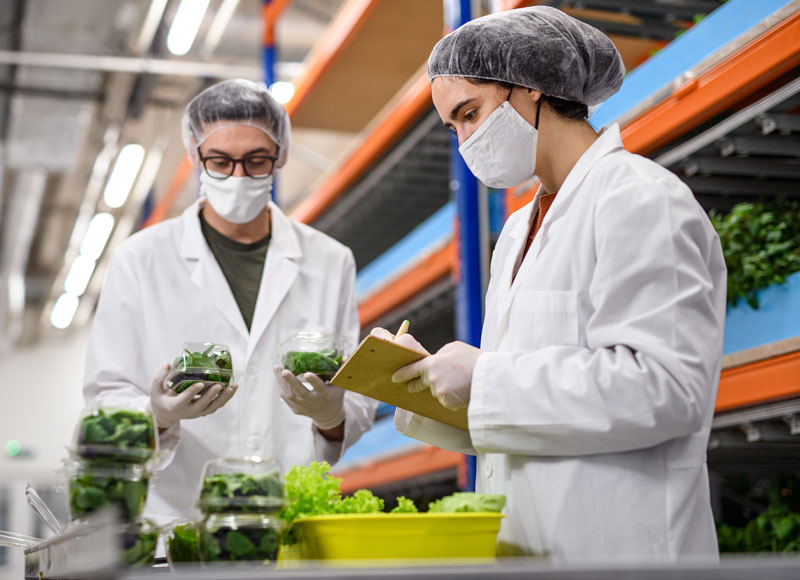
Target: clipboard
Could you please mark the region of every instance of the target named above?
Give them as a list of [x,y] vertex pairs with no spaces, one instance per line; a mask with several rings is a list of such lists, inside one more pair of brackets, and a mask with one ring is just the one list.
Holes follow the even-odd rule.
[[406,383],[393,383],[391,378],[395,371],[404,366],[428,356],[417,351],[406,348],[393,342],[369,335],[359,345],[353,354],[338,371],[331,380],[331,384],[343,388],[464,430],[468,430],[467,408],[454,411],[445,407],[427,390],[415,393],[408,393]]

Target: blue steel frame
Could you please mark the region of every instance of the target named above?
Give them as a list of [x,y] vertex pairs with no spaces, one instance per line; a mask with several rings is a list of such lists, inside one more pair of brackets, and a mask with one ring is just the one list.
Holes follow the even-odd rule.
[[[450,169],[450,188],[457,205],[458,227],[458,246],[459,266],[455,302],[456,317],[455,322],[456,339],[479,347],[483,316],[483,269],[481,261],[481,253],[480,211],[478,183],[459,153],[457,137],[453,136],[451,142]],[[446,24],[451,31],[471,20],[472,13],[471,0],[444,0]],[[466,456],[466,490],[475,490],[476,457],[472,456]]]
[[[274,29],[275,23],[264,20],[263,25],[265,27],[264,34],[264,43],[262,49],[263,80],[267,88],[271,87],[275,80],[275,56],[276,54],[274,42]],[[278,172],[275,172],[273,178],[272,197],[272,201],[277,203]],[[273,0],[262,0],[265,9]],[[266,32],[269,28],[269,33]]]

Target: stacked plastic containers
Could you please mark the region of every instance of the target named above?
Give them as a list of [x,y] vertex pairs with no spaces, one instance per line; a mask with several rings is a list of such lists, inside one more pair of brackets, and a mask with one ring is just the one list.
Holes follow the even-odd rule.
[[284,524],[279,517],[279,512],[283,506],[283,477],[277,462],[272,459],[249,457],[245,458],[223,458],[210,461],[204,467],[198,506],[203,515],[199,522],[178,522],[167,535],[167,555],[171,565],[199,560],[205,563],[216,562],[243,562],[260,564],[276,562],[280,539]]
[[149,564],[153,562],[158,531],[152,523],[141,518],[148,491],[149,476],[148,465],[155,459],[158,449],[158,439],[152,415],[144,409],[100,407],[90,407],[83,414],[76,428],[67,470],[70,516],[73,521],[79,521],[102,509],[113,509],[125,527],[123,546],[125,563],[133,565]]

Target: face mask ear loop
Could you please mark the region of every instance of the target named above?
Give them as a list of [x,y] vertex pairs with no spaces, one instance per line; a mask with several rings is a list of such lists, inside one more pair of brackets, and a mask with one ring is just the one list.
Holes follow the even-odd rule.
[[540,98],[537,103],[537,113],[534,127],[537,131],[538,129],[539,120],[542,97],[541,95]]

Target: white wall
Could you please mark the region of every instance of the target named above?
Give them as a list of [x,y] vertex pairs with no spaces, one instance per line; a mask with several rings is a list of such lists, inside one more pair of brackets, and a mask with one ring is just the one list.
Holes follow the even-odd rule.
[[[26,481],[38,489],[52,488],[62,480],[58,472],[72,437],[74,427],[83,408],[83,400],[81,391],[88,329],[68,332],[60,338],[48,339],[32,347],[16,350],[4,359],[0,373],[2,377],[0,411],[0,488],[5,488],[9,500],[10,518],[7,523],[9,530],[30,535],[36,532],[36,516],[25,500],[24,491]],[[23,553],[21,548],[10,548],[10,562],[0,568],[0,580],[23,578]],[[5,442],[12,439],[19,440],[32,455],[9,458],[4,451]]]

